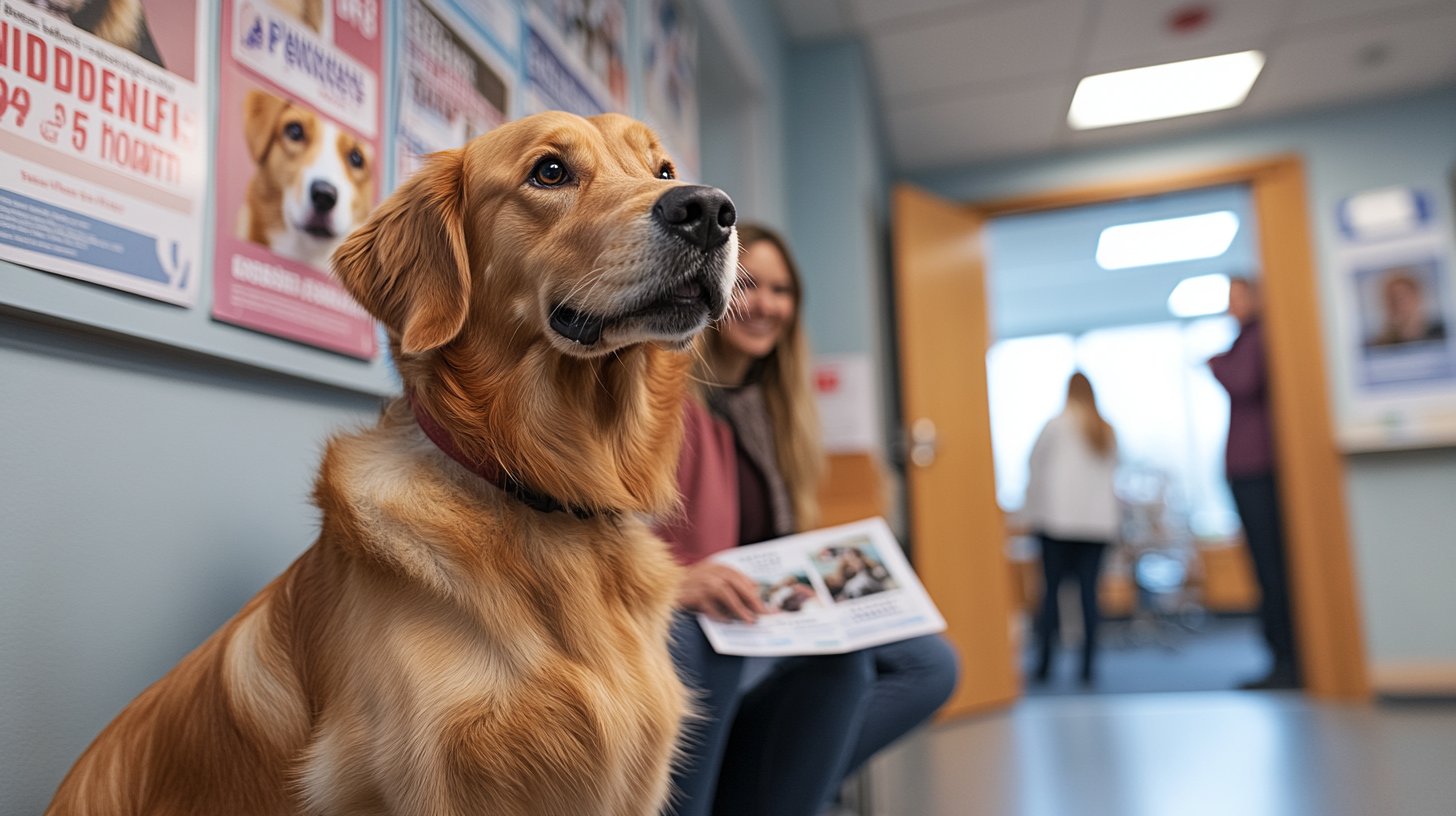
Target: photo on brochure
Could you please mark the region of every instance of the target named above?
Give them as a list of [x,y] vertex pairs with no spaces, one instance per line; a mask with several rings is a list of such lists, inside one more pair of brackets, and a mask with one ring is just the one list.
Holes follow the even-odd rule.
[[868,537],[857,537],[820,548],[813,556],[813,561],[835,604],[898,588],[898,584]]
[[785,613],[798,613],[810,607],[819,605],[820,599],[807,573],[802,571],[788,573],[774,581],[758,581],[760,597],[768,613],[772,614]]

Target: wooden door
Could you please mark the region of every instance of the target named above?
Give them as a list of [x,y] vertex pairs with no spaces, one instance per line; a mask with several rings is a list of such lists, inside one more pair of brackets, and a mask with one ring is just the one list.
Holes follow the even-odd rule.
[[893,219],[894,257],[903,411],[913,444],[907,478],[911,549],[917,571],[948,623],[947,635],[961,653],[960,685],[941,715],[949,717],[1010,703],[1019,693],[1010,626],[1010,594],[1003,518],[996,501],[985,362],[990,338],[980,237],[982,219],[976,212],[903,184],[895,189]]

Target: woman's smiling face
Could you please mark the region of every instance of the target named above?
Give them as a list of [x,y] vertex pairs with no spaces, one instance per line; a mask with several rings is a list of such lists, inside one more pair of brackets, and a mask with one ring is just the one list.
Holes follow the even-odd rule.
[[772,241],[762,239],[745,248],[740,255],[741,270],[738,283],[740,290],[737,305],[722,322],[720,332],[729,348],[754,359],[760,359],[769,355],[783,338],[794,317],[797,301],[794,281],[785,258]]

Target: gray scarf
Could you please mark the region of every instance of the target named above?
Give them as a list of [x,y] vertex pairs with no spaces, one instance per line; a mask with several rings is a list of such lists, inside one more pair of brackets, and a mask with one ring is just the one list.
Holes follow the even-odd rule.
[[727,421],[733,429],[737,443],[765,477],[773,516],[773,527],[777,535],[788,535],[796,531],[792,501],[777,459],[773,427],[762,388],[757,382],[735,389],[710,389],[706,399],[713,412]]

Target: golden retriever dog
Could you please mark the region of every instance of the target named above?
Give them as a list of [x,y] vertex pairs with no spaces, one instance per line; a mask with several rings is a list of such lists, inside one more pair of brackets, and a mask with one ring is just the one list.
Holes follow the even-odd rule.
[[460,148],[433,155],[335,255],[335,273],[346,288],[387,328],[406,394],[387,405],[376,425],[329,441],[313,493],[323,521],[315,543],[224,626],[122,711],[90,746],[61,784],[48,814],[208,814],[531,814],[644,816],[658,812],[668,794],[669,764],[688,700],[668,654],[668,629],[678,570],[642,518],[674,506],[681,405],[693,336],[725,311],[735,279],[737,241],[732,204],[720,190],[673,181],[672,164],[648,128],[618,114],[587,119],[549,112],[508,124]]
[[260,90],[251,90],[245,95],[243,124],[246,147],[255,166],[239,216],[238,231],[241,238],[268,247],[274,254],[324,269],[344,238],[367,218],[375,196],[371,146],[310,109]]

